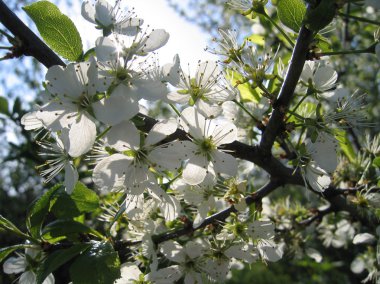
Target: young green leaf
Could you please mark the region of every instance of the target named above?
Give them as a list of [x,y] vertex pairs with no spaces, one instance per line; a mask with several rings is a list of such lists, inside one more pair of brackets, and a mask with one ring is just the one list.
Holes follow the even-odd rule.
[[38,30],[45,41],[53,50],[63,57],[71,61],[78,61],[81,57],[83,51],[82,41],[78,31],[71,19],[61,13],[59,9],[55,5],[48,1],[39,1],[23,8],[32,19],[36,25]]
[[9,107],[7,99],[3,97],[0,97],[0,114],[9,115]]
[[29,236],[25,234],[20,230],[10,221],[1,215],[0,216],[0,228],[24,238],[28,239],[29,237]]
[[56,251],[52,253],[45,259],[43,263],[39,268],[37,272],[37,278],[36,280],[37,284],[42,284],[45,279],[49,274],[53,272],[61,266],[90,247],[90,244],[75,244],[69,248]]
[[303,1],[301,0],[280,0],[277,6],[278,15],[281,22],[286,26],[296,32],[299,32],[300,29],[306,12],[306,7]]
[[57,191],[62,188],[61,184],[57,184],[46,192],[34,202],[32,206],[27,215],[27,227],[31,235],[36,238],[39,238],[42,225],[50,208],[51,204],[52,198]]
[[95,192],[89,189],[82,183],[78,182],[75,187],[71,195],[70,195],[63,191],[59,192],[55,203],[52,207],[52,211],[57,218],[65,219],[69,218],[73,218],[79,216],[84,213],[90,213],[94,211],[99,208],[99,198]]
[[70,275],[73,283],[90,284],[113,284],[115,280],[120,277],[120,261],[117,253],[109,242],[93,242],[92,247],[80,255],[75,261],[70,268]]
[[15,251],[19,249],[24,249],[24,248],[29,245],[24,244],[21,244],[12,246],[8,247],[2,248],[0,250],[0,262],[1,262],[10,254]]
[[42,236],[47,240],[57,238],[63,238],[76,239],[82,234],[92,234],[100,238],[104,237],[100,233],[89,227],[79,222],[71,220],[57,220],[51,223],[50,223],[43,228],[42,232]]

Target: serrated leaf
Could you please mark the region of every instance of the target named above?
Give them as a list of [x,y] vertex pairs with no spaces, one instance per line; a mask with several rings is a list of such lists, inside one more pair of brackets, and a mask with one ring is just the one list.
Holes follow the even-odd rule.
[[37,272],[37,284],[42,284],[45,279],[49,274],[53,272],[61,266],[69,261],[79,254],[81,253],[90,247],[90,244],[76,244],[71,247],[66,249],[62,249],[58,251],[52,253],[45,259],[43,263],[39,268]]
[[16,245],[0,249],[0,262],[1,262],[10,254],[15,251],[19,249],[24,249],[24,248],[29,245],[21,244],[20,245]]
[[88,284],[113,284],[115,280],[120,277],[120,261],[117,253],[109,242],[93,242],[91,248],[80,255],[70,267],[70,275],[73,283]]
[[57,6],[48,1],[40,1],[24,7],[23,8],[36,25],[39,32],[46,43],[56,52],[63,57],[71,61],[75,61],[79,60],[83,52],[82,40],[77,29],[71,19],[61,13]]
[[9,107],[8,100],[4,97],[0,97],[0,113],[5,115],[9,115]]
[[77,239],[81,234],[92,234],[100,238],[104,237],[100,233],[89,227],[79,222],[71,220],[57,220],[48,224],[43,228],[42,233],[43,238],[47,240],[51,239],[60,238],[73,238]]
[[61,184],[57,184],[51,188],[35,201],[32,206],[27,215],[27,227],[31,235],[36,238],[40,238],[41,228],[43,223],[50,208],[53,197],[62,186]]
[[52,211],[57,218],[65,219],[69,218],[73,218],[81,215],[84,213],[91,213],[99,208],[99,198],[95,192],[89,189],[82,183],[78,182],[75,187],[73,191],[70,195],[63,191],[58,194],[55,204],[52,207]]
[[301,0],[280,0],[277,6],[278,16],[281,22],[286,26],[294,31],[298,33],[302,25],[303,21],[306,11],[306,7],[303,1]]

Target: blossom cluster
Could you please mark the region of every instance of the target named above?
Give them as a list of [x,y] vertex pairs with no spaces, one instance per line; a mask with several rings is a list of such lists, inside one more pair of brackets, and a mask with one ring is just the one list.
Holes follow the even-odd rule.
[[[155,52],[169,41],[169,35],[165,30],[144,28],[142,19],[137,18],[133,12],[121,12],[119,0],[114,6],[103,0],[94,2],[84,1],[82,7],[82,16],[104,32],[96,41],[93,56],[82,62],[50,67],[45,78],[44,103],[21,119],[26,130],[38,130],[44,133],[40,142],[42,154],[47,160],[41,172],[48,182],[63,170],[66,193],[72,193],[80,177],[81,167],[91,170],[93,183],[101,194],[114,193],[123,193],[122,205],[114,204],[118,208],[112,217],[104,215],[103,219],[111,222],[116,214],[123,213],[128,221],[124,236],[127,240],[142,242],[141,250],[136,250],[131,258],[122,267],[122,283],[143,278],[154,283],[173,283],[184,277],[186,283],[200,283],[206,279],[218,282],[224,281],[232,265],[241,262],[251,263],[260,259],[264,261],[277,261],[282,257],[283,249],[274,242],[274,227],[271,222],[253,218],[245,201],[247,190],[246,183],[237,177],[238,162],[231,152],[226,151],[220,146],[237,141],[238,130],[234,123],[223,116],[223,103],[232,103],[239,93],[219,62],[211,61],[200,62],[194,75],[188,74],[182,69],[179,56],[174,56],[173,62],[160,66],[155,57]],[[232,205],[241,213],[218,229],[206,229],[194,239],[188,238],[164,242],[157,247],[153,241],[154,236],[167,231],[170,223],[192,222],[196,229],[209,215]],[[176,113],[171,117],[157,121],[152,126],[146,122],[143,114],[147,105],[160,101],[171,105]],[[19,269],[13,270],[7,269],[7,273],[19,273]]]

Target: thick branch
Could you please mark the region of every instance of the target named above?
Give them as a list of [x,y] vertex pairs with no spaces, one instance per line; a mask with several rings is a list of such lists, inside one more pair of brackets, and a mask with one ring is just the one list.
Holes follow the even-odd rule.
[[292,55],[288,71],[282,86],[277,100],[274,105],[274,109],[268,124],[260,142],[259,148],[264,154],[269,155],[274,142],[281,129],[283,126],[283,120],[287,109],[293,97],[294,91],[295,89],[303,69],[304,64],[306,60],[309,49],[309,46],[313,38],[313,32],[309,30],[304,26],[302,26],[294,49]]
[[0,0],[0,22],[16,37],[21,40],[22,44],[18,53],[34,57],[40,62],[48,68],[54,65],[60,65],[64,66],[65,64],[47,45],[26,26],[17,16],[14,12],[10,10],[2,0]]

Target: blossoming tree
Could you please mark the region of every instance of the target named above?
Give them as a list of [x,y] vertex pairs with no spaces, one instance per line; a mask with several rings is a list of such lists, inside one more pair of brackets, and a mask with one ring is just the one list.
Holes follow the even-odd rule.
[[[292,250],[320,262],[324,256],[309,245],[307,236],[312,228],[326,247],[363,246],[350,266],[354,273],[368,272],[365,281],[379,281],[378,227],[380,148],[378,113],[370,112],[367,103],[375,95],[345,81],[338,61],[333,56],[369,54],[375,60],[380,57],[379,22],[362,16],[369,11],[359,0],[276,0],[229,0],[225,6],[249,20],[258,19],[270,32],[270,38],[240,34],[238,30],[220,29],[209,51],[220,56],[220,60],[199,62],[194,75],[189,73],[173,50],[173,61],[160,65],[154,54],[169,41],[169,35],[165,30],[147,28],[144,20],[117,1],[83,1],[81,15],[103,33],[89,50],[83,50],[81,38],[73,22],[49,1],[38,1],[23,8],[35,23],[43,41],[37,36],[0,0],[0,20],[12,35],[7,34],[12,46],[7,58],[32,56],[48,68],[37,105],[20,119],[25,130],[35,132],[35,140],[45,161],[39,168],[50,187],[29,208],[26,215],[26,229],[22,230],[0,215],[0,233],[14,234],[21,242],[0,249],[0,256],[5,274],[18,274],[19,283],[54,283],[61,270],[66,272],[67,282],[88,283],[223,283],[232,267],[259,262],[277,262]],[[363,21],[374,36],[365,48],[359,49],[360,42],[346,50],[336,39],[341,30],[330,28],[342,19],[359,24]],[[286,192],[295,189],[306,197],[304,203],[270,202],[271,195],[279,191]],[[7,99],[1,96],[2,113],[7,116]]]

